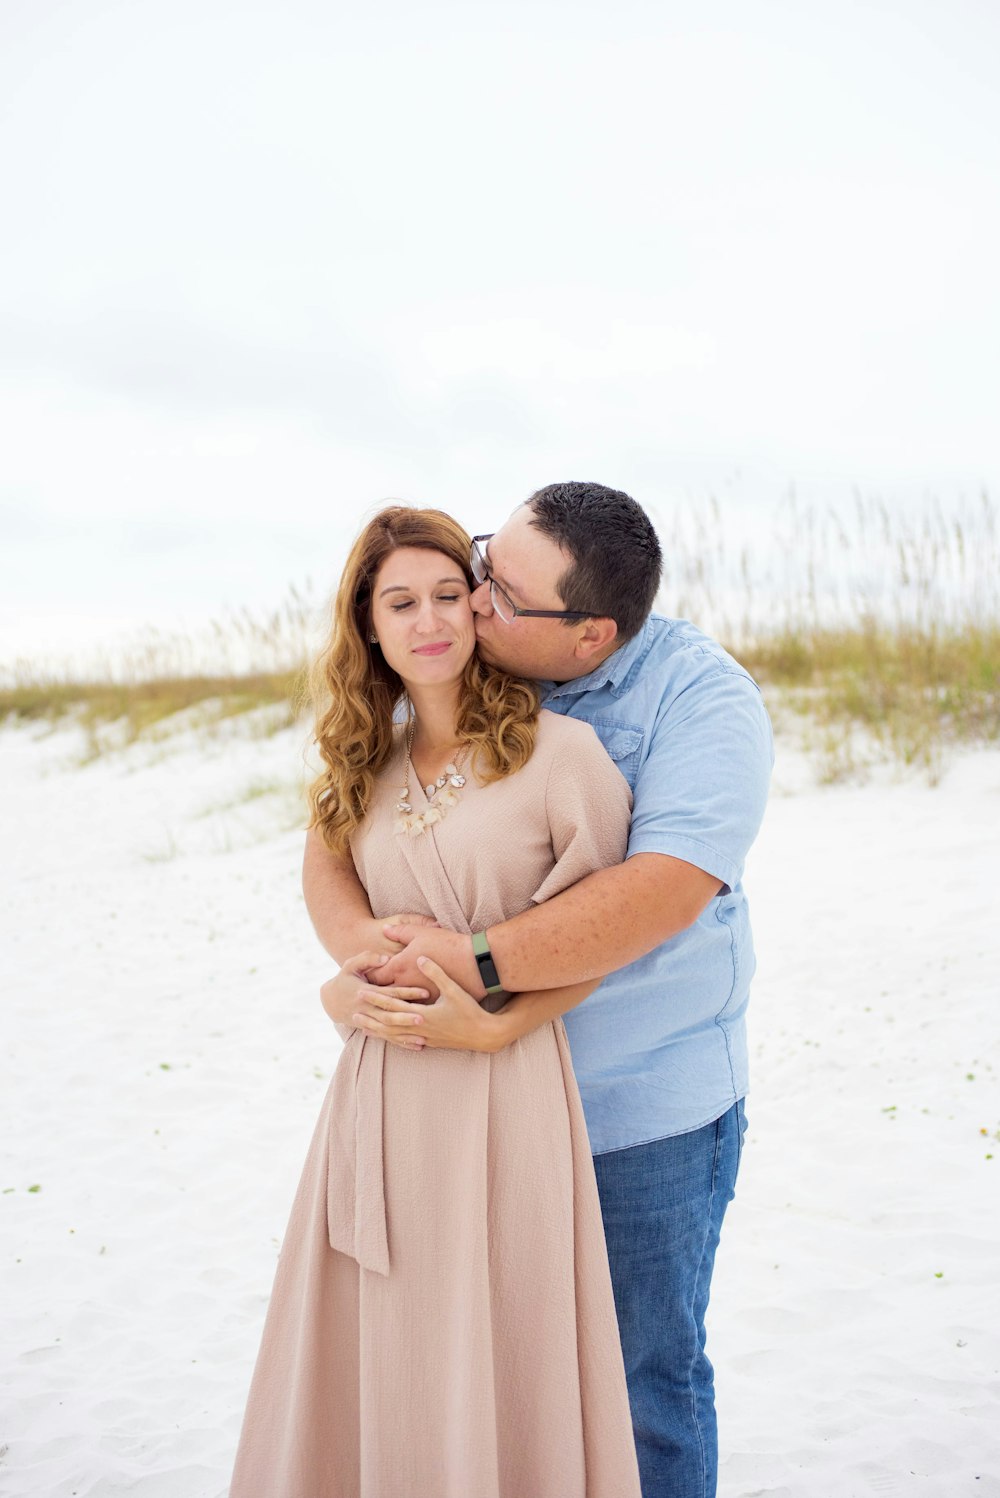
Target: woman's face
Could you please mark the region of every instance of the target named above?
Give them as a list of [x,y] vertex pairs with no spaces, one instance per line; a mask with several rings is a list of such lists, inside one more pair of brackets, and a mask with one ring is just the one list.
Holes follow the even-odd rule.
[[406,684],[430,686],[458,681],[475,648],[476,640],[469,587],[462,569],[445,553],[418,547],[403,547],[390,554],[378,569],[372,588],[372,628],[386,660]]

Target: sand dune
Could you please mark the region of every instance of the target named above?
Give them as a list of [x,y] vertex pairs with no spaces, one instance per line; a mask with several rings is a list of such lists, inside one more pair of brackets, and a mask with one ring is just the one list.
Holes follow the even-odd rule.
[[[313,936],[299,889],[301,733],[262,736],[263,722],[248,716],[206,743],[192,730],[168,743],[136,745],[79,768],[81,734],[7,727],[0,735],[0,802],[7,852],[0,1218],[4,1275],[0,1492],[7,1498],[223,1498],[286,1211],[340,1041],[318,1006],[318,986],[333,968]],[[780,743],[775,793],[747,874],[760,956],[752,1008],[753,1077],[742,1179],[720,1250],[710,1331],[719,1389],[723,1498],[1000,1495],[1000,909],[995,886],[1000,838],[1000,752],[962,754],[937,788],[883,774],[862,787],[816,788],[800,755]]]

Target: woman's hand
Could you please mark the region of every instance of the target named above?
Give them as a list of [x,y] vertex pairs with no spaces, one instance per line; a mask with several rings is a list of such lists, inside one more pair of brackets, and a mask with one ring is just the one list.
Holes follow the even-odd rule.
[[401,996],[411,991],[396,988],[362,987],[358,993],[364,1003],[355,1010],[351,1022],[375,1036],[389,1040],[397,1038],[402,1030],[409,1029],[412,1035],[411,1048],[420,1044],[435,1048],[491,1052],[501,1047],[500,1030],[495,1017],[430,958],[420,957],[417,966],[439,990],[439,995],[433,1004],[408,1002]]
[[[347,1028],[369,1028],[357,1023],[356,1014],[381,1014],[381,1009],[373,1009],[362,999],[362,994],[373,991],[367,988],[368,975],[387,961],[386,955],[375,951],[367,951],[347,960],[337,975],[320,986],[321,1005],[332,1021]],[[374,991],[405,1008],[411,1007],[407,1001],[428,1000],[429,990],[413,988],[393,987]],[[414,1041],[408,1032],[413,1025],[405,1020],[392,1028],[386,1018],[386,1027],[392,1032],[383,1034],[382,1038],[406,1048],[422,1049],[423,1041]],[[423,1007],[418,1003],[413,1003],[412,1008]]]

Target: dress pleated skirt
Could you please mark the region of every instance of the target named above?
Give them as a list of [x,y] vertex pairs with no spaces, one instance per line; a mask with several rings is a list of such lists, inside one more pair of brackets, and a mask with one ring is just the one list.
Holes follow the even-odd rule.
[[494,1055],[444,1050],[405,1051],[355,1030],[347,1042],[323,1104],[291,1210],[249,1393],[229,1498],[640,1498],[639,1478],[600,1207],[584,1117],[562,1021],[557,1019]]

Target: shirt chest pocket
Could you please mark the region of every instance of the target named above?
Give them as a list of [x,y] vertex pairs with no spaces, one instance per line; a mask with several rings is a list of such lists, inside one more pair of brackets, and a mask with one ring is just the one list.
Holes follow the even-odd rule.
[[599,717],[589,720],[605,749],[628,783],[630,790],[634,791],[640,760],[643,738],[642,730],[634,725],[617,720]]

